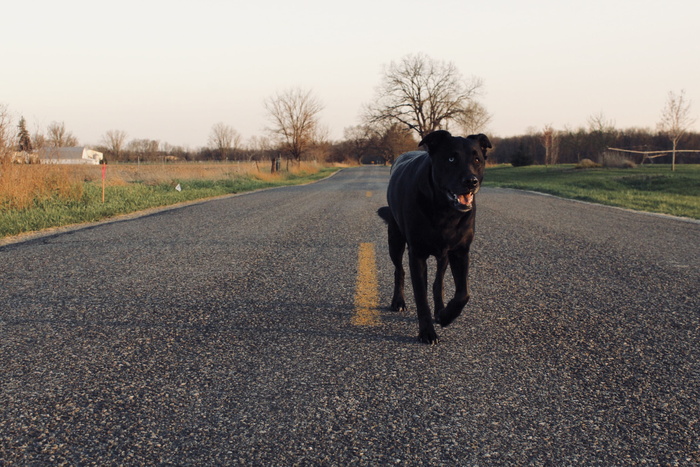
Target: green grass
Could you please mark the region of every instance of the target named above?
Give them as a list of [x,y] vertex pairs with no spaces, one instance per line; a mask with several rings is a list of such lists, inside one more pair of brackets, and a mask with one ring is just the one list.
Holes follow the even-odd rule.
[[[17,234],[73,224],[91,222],[146,209],[230,194],[252,191],[257,189],[306,183],[323,178],[338,170],[337,168],[324,168],[313,174],[289,174],[280,180],[265,181],[246,176],[223,180],[174,180],[170,182],[152,185],[140,183],[131,183],[120,186],[107,186],[105,192],[105,203],[102,203],[102,188],[100,183],[92,182],[85,183],[82,197],[75,201],[69,201],[52,199],[35,202],[33,207],[26,209],[0,211],[0,238]],[[179,183],[183,191],[178,192],[174,187]]]
[[676,171],[672,172],[669,165],[646,165],[631,169],[598,168],[592,169],[575,169],[573,165],[513,167],[509,165],[502,165],[487,168],[483,185],[530,190],[580,200],[637,210],[700,219],[700,165],[683,164],[676,166]]

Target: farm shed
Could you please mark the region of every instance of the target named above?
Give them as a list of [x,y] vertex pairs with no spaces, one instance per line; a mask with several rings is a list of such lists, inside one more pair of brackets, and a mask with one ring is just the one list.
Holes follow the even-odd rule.
[[89,164],[98,165],[103,159],[103,153],[89,149],[85,147],[63,147],[59,148],[44,148],[39,151],[39,155],[41,163],[74,164]]

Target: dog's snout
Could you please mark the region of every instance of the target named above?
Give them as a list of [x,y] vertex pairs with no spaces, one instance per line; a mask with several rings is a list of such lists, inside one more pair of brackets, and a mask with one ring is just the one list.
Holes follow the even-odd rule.
[[470,189],[474,189],[479,185],[479,181],[477,177],[474,175],[470,175],[468,176],[463,178],[463,183],[464,187]]

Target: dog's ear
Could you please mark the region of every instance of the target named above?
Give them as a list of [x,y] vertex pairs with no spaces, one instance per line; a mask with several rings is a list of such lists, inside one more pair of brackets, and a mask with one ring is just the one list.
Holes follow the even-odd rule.
[[490,142],[490,141],[486,135],[482,134],[479,134],[475,135],[471,135],[466,138],[476,140],[479,144],[482,150],[485,159],[487,157],[486,153],[487,149],[493,148]]
[[448,131],[444,130],[439,130],[430,133],[421,140],[419,147],[423,146],[423,147],[427,148],[428,153],[430,153],[436,149],[446,141],[452,136]]

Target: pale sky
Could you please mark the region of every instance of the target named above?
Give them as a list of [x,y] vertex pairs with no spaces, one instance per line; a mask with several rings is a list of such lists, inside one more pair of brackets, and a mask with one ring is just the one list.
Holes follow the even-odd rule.
[[[373,99],[385,64],[419,52],[455,64],[465,77],[475,76],[484,80],[482,103],[493,117],[486,133],[492,136],[513,136],[551,123],[556,129],[584,127],[591,115],[602,114],[619,128],[640,127],[655,128],[669,91],[685,91],[692,104],[692,116],[700,116],[700,0],[478,0],[351,0],[340,2],[325,0],[86,0],[0,0],[0,104],[6,104],[15,119],[25,116],[30,133],[55,121],[64,123],[82,144],[98,145],[108,129],[126,130],[129,140],[147,138],[195,149],[205,145],[215,123],[222,122],[235,128],[244,139],[264,135],[267,122],[263,102],[269,96],[294,86],[310,90],[326,106],[320,116],[334,141],[342,139],[344,128],[359,124],[362,106]],[[692,130],[700,131],[700,118]]]

